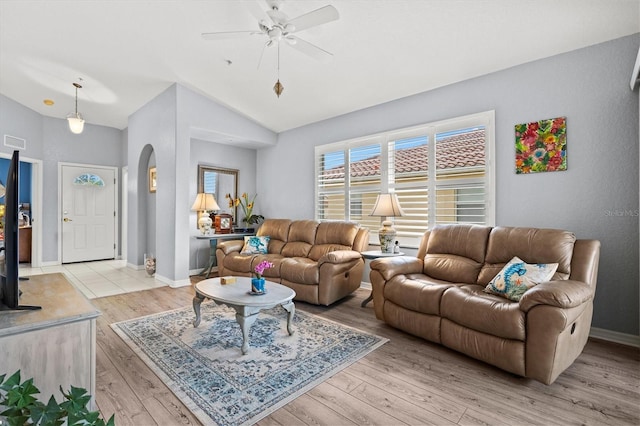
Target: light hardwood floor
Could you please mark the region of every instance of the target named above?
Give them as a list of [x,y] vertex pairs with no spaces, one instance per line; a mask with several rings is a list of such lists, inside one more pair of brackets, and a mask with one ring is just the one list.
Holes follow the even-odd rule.
[[[639,349],[590,339],[581,357],[550,386],[518,377],[440,346],[396,330],[375,319],[372,305],[362,309],[359,304],[370,292],[361,288],[353,295],[327,308],[297,302],[295,308],[391,339],[385,345],[260,421],[258,425],[454,425],[526,425],[640,425],[640,353]],[[114,322],[190,305],[194,294],[192,287],[176,289],[164,287],[155,289],[95,299],[91,302],[103,312],[98,321],[97,380],[96,401],[105,418],[116,413],[116,425],[183,425],[200,424],[190,412],[108,326]]]

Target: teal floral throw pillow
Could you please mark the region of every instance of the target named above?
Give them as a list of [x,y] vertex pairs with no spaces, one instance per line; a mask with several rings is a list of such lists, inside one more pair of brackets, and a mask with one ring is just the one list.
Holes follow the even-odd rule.
[[488,284],[484,290],[485,292],[501,296],[513,301],[519,301],[523,294],[528,290],[538,284],[550,280],[558,267],[558,263],[542,264],[527,264],[517,257],[513,257],[503,268]]
[[242,249],[241,254],[268,254],[268,245],[270,238],[269,236],[244,236],[244,245]]

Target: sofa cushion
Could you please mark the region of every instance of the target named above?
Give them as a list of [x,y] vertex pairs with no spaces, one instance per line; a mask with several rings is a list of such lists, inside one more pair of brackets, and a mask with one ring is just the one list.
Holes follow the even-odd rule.
[[283,258],[280,268],[280,275],[281,279],[301,284],[310,285],[317,285],[319,282],[319,269],[316,261],[308,258],[294,257],[296,258]]
[[557,269],[558,263],[546,264],[527,264],[517,257],[513,257],[503,268],[489,283],[483,291],[501,296],[513,301],[519,301],[523,294],[528,290],[541,282],[549,281]]
[[259,228],[256,234],[258,236],[269,236],[270,238],[268,249],[268,253],[273,253],[280,254],[283,247],[287,240],[290,226],[292,221],[288,219],[266,219]]
[[284,257],[307,257],[315,240],[316,232],[318,226],[318,222],[311,220],[299,220],[292,222],[288,232],[287,242],[283,247],[281,252]]
[[259,254],[252,257],[251,268],[251,274],[255,273],[255,267],[261,262],[266,260],[272,263],[273,267],[265,269],[263,275],[266,278],[279,278],[280,276],[281,263],[285,259],[282,255],[271,253],[267,254]]
[[411,274],[409,275],[397,275],[387,282],[384,288],[384,298],[403,308],[424,314],[439,315],[441,298],[445,290],[455,284],[440,280],[436,280],[422,274]]
[[254,255],[243,255],[237,252],[229,254],[224,257],[223,264],[224,269],[228,269],[234,271],[244,272],[248,272],[252,271],[252,262]]
[[540,263],[541,264],[558,263],[558,267],[553,279],[568,279],[571,272],[571,261],[576,238],[574,234],[567,231],[551,229],[503,227],[494,227],[491,232],[488,243],[485,263],[478,277],[477,284],[485,286],[493,279],[504,266],[508,262],[515,256],[530,264]]
[[524,341],[526,337],[526,330],[525,313],[519,309],[519,304],[499,296],[485,293],[484,287],[477,285],[450,286],[443,294],[440,308],[441,316],[467,328],[491,335],[509,339]]
[[266,254],[268,250],[268,246],[270,238],[269,236],[244,236],[244,244],[240,254]]
[[476,225],[440,225],[433,228],[430,232],[424,262],[424,273],[434,278],[454,282],[475,284],[485,258],[486,246],[491,227]]
[[308,257],[316,261],[329,252],[339,250],[348,250],[352,249],[354,241],[360,227],[359,224],[347,222],[321,222],[318,226],[314,245],[309,252]]

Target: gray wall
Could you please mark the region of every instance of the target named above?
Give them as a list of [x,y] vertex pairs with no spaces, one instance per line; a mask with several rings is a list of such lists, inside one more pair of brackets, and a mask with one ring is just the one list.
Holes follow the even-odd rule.
[[[43,116],[0,94],[0,138],[6,134],[27,140],[27,148],[21,152],[21,156],[42,161],[43,191],[43,218],[34,218],[40,221],[43,231],[42,246],[42,262],[55,262],[59,261],[58,244],[58,162],[66,162],[121,167],[123,164],[121,155],[123,147],[122,131],[109,127],[86,124],[84,132],[78,136],[70,133],[66,120]],[[0,152],[10,154],[14,148],[5,147],[3,142],[0,142]]]
[[[174,275],[173,261],[175,253],[175,238],[174,233],[176,217],[174,208],[176,172],[176,86],[174,84],[129,117],[127,152],[128,170],[128,240],[127,260],[129,264],[139,266],[143,264],[144,253],[154,253],[157,260],[156,277],[168,279]],[[148,184],[148,169],[152,155],[157,169],[157,191],[153,196],[149,195]],[[155,233],[155,246],[148,246],[153,243],[148,234]],[[148,205],[151,197],[156,201],[154,206]]]
[[[245,140],[267,145],[275,144],[276,135],[258,124],[214,102],[179,85],[175,84],[130,116],[128,129],[129,199],[129,217],[128,260],[130,264],[141,265],[145,248],[140,245],[148,241],[146,229],[154,229],[156,239],[157,277],[171,285],[189,284],[190,256],[190,246],[195,230],[194,214],[189,210],[196,195],[196,171],[191,160],[191,149],[192,133],[202,134],[207,132],[234,136],[236,140]],[[156,195],[156,213],[147,212],[143,196],[139,198],[131,188],[143,189],[142,182],[146,182],[146,167],[152,146],[157,166],[158,188]],[[248,186],[255,185],[255,176],[252,182],[247,182]],[[245,173],[246,178],[250,178],[250,173]],[[221,165],[228,164],[223,160]]]
[[[632,335],[639,335],[638,217],[638,92],[629,90],[629,81],[640,42],[640,34],[631,36],[527,64],[281,133],[276,146],[259,149],[257,190],[267,202],[261,212],[268,217],[310,218],[314,217],[314,146],[403,127],[489,110],[496,110],[496,221],[498,225],[560,228],[574,231],[578,238],[595,238],[602,242],[602,250],[593,326]],[[520,175],[514,174],[514,125],[558,116],[567,116],[567,143],[568,171]]]

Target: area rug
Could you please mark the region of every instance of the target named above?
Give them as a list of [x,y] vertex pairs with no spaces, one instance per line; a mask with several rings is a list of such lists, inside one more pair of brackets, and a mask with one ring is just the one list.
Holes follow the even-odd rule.
[[287,314],[281,307],[261,311],[250,331],[250,349],[247,355],[241,354],[242,335],[233,310],[208,301],[201,306],[202,322],[197,328],[193,328],[194,310],[188,307],[112,324],[114,330],[167,385],[203,424],[234,425],[252,424],[294,399],[385,343],[387,339],[354,329],[304,312],[296,311],[293,322],[294,334],[290,336],[287,332],[286,322]]

